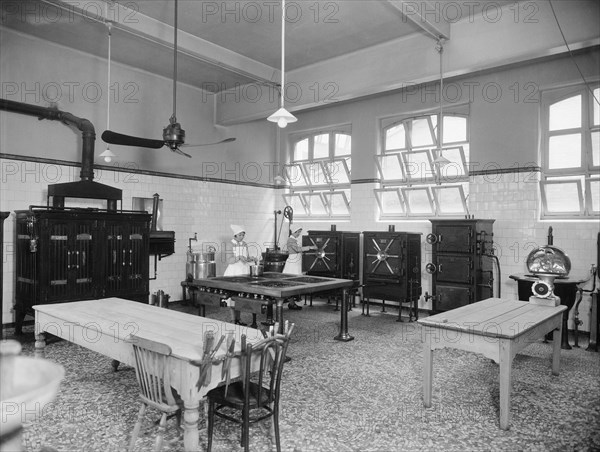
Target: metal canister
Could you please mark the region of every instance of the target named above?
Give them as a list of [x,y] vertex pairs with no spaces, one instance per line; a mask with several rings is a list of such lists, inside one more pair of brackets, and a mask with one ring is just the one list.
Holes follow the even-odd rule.
[[216,276],[215,249],[213,247],[209,247],[208,252],[194,252],[188,251],[187,255],[186,272],[186,279],[189,281],[196,279],[204,279]]

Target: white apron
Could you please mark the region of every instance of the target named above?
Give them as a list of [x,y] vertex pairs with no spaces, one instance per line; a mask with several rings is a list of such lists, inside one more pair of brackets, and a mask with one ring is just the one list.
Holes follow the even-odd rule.
[[[224,276],[241,276],[250,274],[250,264],[246,262],[239,261],[228,265],[224,273]],[[249,253],[248,248],[246,242],[238,242],[234,239],[232,239],[234,257],[236,258],[242,257],[249,258]]]
[[287,250],[289,254],[283,269],[283,273],[296,274],[302,274],[302,252],[293,252],[298,249],[303,250],[298,245],[296,239],[293,237],[289,237],[287,244]]

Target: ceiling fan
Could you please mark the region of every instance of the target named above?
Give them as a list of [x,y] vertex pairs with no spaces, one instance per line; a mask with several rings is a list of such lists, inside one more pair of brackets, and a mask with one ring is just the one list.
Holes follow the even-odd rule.
[[180,147],[190,147],[205,146],[235,141],[237,138],[227,138],[220,141],[209,143],[190,145],[185,145],[185,132],[177,121],[176,114],[176,105],[177,65],[177,38],[178,0],[175,0],[174,29],[174,57],[173,80],[173,113],[169,120],[169,124],[163,129],[163,139],[161,140],[137,137],[106,130],[101,135],[103,141],[109,144],[150,148],[155,149],[159,149],[166,145],[172,151],[184,156],[191,158],[191,156],[180,149]]

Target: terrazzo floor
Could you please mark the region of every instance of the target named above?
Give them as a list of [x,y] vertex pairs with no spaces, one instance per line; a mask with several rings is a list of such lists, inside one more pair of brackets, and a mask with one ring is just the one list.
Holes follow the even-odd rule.
[[[561,351],[561,371],[559,377],[551,374],[551,343],[535,342],[514,359],[511,405],[511,427],[509,431],[499,430],[499,406],[498,365],[481,356],[450,349],[435,351],[433,407],[425,410],[422,403],[422,350],[419,325],[413,322],[396,323],[397,310],[382,313],[372,305],[371,317],[362,316],[359,307],[349,312],[349,332],[355,339],[347,343],[333,340],[339,330],[339,313],[323,300],[300,311],[285,310],[284,316],[297,325],[287,354],[293,359],[285,365],[281,398],[281,438],[283,451],[306,452],[479,451],[600,451],[600,353],[586,351],[587,341],[579,339],[581,347]],[[123,366],[114,373],[109,359],[65,341],[57,341],[46,346],[46,358],[64,365],[66,373],[57,398],[37,420],[26,422],[23,436],[24,450],[39,452],[105,452],[126,450],[139,406],[134,368]],[[240,451],[238,426],[217,420],[213,451]],[[152,451],[158,415],[150,411],[136,446],[136,451]],[[250,450],[259,452],[272,450],[267,421],[250,430]],[[163,451],[183,451],[180,431],[171,419]],[[21,338],[24,355],[34,355],[32,326]],[[229,314],[225,309],[207,308],[207,316],[227,321]],[[205,420],[201,414],[200,444],[206,444]]]

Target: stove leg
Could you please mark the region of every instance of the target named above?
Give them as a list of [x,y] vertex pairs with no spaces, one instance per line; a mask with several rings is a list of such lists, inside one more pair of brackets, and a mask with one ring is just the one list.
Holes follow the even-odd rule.
[[[369,298],[367,297],[362,299],[364,300],[363,301],[362,314],[363,315],[367,317],[370,317],[369,310]],[[365,312],[365,304],[366,306],[366,315]]]
[[381,312],[386,312],[385,309],[385,300],[382,300],[382,308]]

